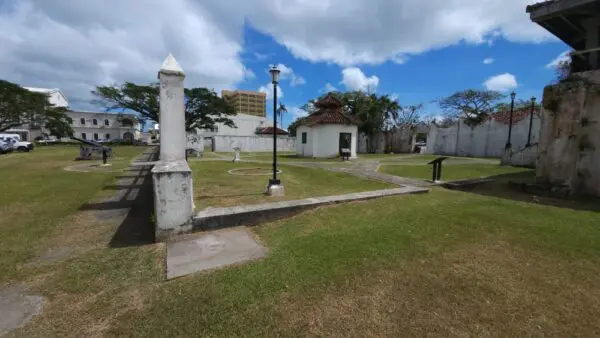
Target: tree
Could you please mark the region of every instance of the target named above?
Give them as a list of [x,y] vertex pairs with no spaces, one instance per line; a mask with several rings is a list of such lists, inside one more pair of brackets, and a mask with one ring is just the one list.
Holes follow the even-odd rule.
[[297,120],[293,122],[289,125],[288,126],[288,132],[291,137],[295,137],[296,136],[296,132],[298,125],[299,119],[297,119]]
[[0,132],[25,124],[35,124],[46,127],[52,135],[59,137],[71,136],[73,132],[71,125],[71,119],[66,115],[67,109],[62,107],[55,107],[48,102],[48,94],[30,91],[16,84],[4,80],[0,80]]
[[410,126],[415,126],[419,122],[421,113],[423,108],[423,104],[419,104],[417,105],[413,105],[401,107],[399,111],[397,122],[397,126],[403,127]]
[[[334,92],[328,93],[339,99],[342,104],[342,109],[345,114],[352,115],[359,119],[361,123],[359,127],[359,131],[367,136],[372,140],[376,140],[381,132],[389,131],[397,125],[401,107],[397,101],[392,99],[387,95],[383,95],[379,96],[374,93],[370,94],[360,91],[351,91],[349,92]],[[323,98],[327,93],[320,97],[310,101],[301,108],[311,114],[315,112],[315,103]],[[367,150],[370,152],[375,152],[377,143],[371,141]]]
[[57,107],[55,108],[51,108],[46,111],[46,115],[44,127],[48,130],[50,135],[53,135],[59,138],[68,137],[72,137],[74,132],[72,128],[72,119],[66,114],[67,108]]
[[[530,110],[531,108],[531,101],[530,99],[524,100],[526,99],[516,99],[514,105],[514,111],[521,110]],[[496,104],[494,107],[494,112],[497,112],[510,111],[511,106],[511,102],[503,102]],[[541,105],[537,100],[535,104],[535,108],[538,112],[539,111],[541,107]]]
[[[155,83],[147,85],[138,85],[130,82],[126,82],[122,85],[118,86],[99,86],[91,93],[97,97],[96,103],[104,104],[108,109],[126,109],[137,112],[143,121],[150,120],[160,123],[159,118],[159,107],[160,95],[159,84]],[[196,128],[203,129],[209,129],[214,127],[216,123],[222,123],[230,127],[235,128],[235,124],[229,117],[236,115],[230,104],[224,99],[217,96],[215,92],[206,88],[184,89],[185,103],[185,118],[186,130],[192,130]]]
[[476,126],[485,120],[487,116],[493,112],[495,102],[496,102],[505,96],[499,92],[488,90],[477,90],[470,89],[457,92],[447,97],[437,100],[438,105],[450,116],[458,118],[463,118],[466,124],[472,126]]

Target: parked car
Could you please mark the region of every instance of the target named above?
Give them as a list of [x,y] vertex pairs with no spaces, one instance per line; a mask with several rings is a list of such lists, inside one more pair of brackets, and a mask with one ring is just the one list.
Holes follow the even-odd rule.
[[10,145],[6,142],[0,140],[0,154],[4,154],[12,152],[13,150],[12,146]]
[[8,144],[13,150],[27,152],[31,151],[34,147],[32,143],[30,142],[22,141],[18,138],[12,136],[8,136],[0,135],[0,141],[2,141]]

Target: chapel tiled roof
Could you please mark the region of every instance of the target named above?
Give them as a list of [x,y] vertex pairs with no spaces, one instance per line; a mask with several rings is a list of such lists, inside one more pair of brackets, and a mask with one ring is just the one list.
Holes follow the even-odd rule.
[[[258,130],[256,134],[263,135],[272,135],[273,133],[273,128],[271,125],[270,127],[266,127],[259,130]],[[277,134],[280,135],[288,135],[288,132],[282,129],[278,128],[277,129]]]
[[330,93],[324,97],[324,98],[314,104],[318,110],[303,119],[298,120],[298,125],[307,125],[309,126],[323,124],[335,124],[356,125],[360,124],[359,120],[355,117],[346,115],[342,111],[342,102]]

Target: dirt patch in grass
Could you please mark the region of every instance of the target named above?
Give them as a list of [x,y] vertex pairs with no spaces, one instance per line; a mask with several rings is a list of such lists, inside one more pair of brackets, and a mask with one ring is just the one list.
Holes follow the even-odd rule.
[[586,261],[565,261],[510,246],[506,241],[490,243],[480,243],[449,252],[440,257],[418,259],[398,268],[368,274],[326,294],[314,294],[310,297],[298,298],[285,293],[281,299],[280,310],[282,335],[293,334],[325,336],[497,336],[597,336],[600,332],[600,322],[596,321],[600,309],[600,276],[598,266]]

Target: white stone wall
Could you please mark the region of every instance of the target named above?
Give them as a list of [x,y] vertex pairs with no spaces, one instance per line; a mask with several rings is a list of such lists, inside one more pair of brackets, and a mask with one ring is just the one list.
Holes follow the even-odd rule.
[[[298,156],[322,158],[339,156],[339,133],[352,133],[351,144],[351,156],[356,158],[357,148],[357,144],[358,130],[357,126],[351,125],[330,124],[328,125],[317,125],[313,127],[301,126],[297,129],[296,136],[296,152]],[[301,132],[307,132],[307,144],[303,145],[301,143]]]
[[[468,156],[473,157],[502,157],[508,137],[509,125],[490,119],[484,123],[473,128],[464,123],[463,121],[447,128],[442,128],[432,125],[429,132],[427,140],[427,148],[426,153],[440,155]],[[513,151],[517,151],[526,147],[529,127],[529,116],[522,120],[513,124],[511,142]],[[540,123],[540,119],[537,114],[533,117],[531,140],[531,144],[537,143],[539,139]]]
[[257,128],[263,128],[273,124],[267,120],[267,117],[261,117],[242,114],[238,114],[231,117],[232,121],[235,123],[237,128],[233,128],[221,123],[216,123],[217,130],[215,131],[204,129],[198,130],[204,137],[221,136],[251,136],[255,135]]
[[[304,157],[313,157],[314,137],[314,133],[312,128],[305,126],[299,126],[296,131],[296,155]],[[304,145],[302,142],[302,133],[306,133],[306,142]]]
[[[218,135],[213,137],[213,151],[218,152],[232,152],[233,144],[240,144],[242,152],[273,152],[273,140],[272,136],[255,135],[251,136],[220,136]],[[277,140],[277,147],[278,151],[292,152],[296,150],[296,138],[285,136],[279,136]]]

